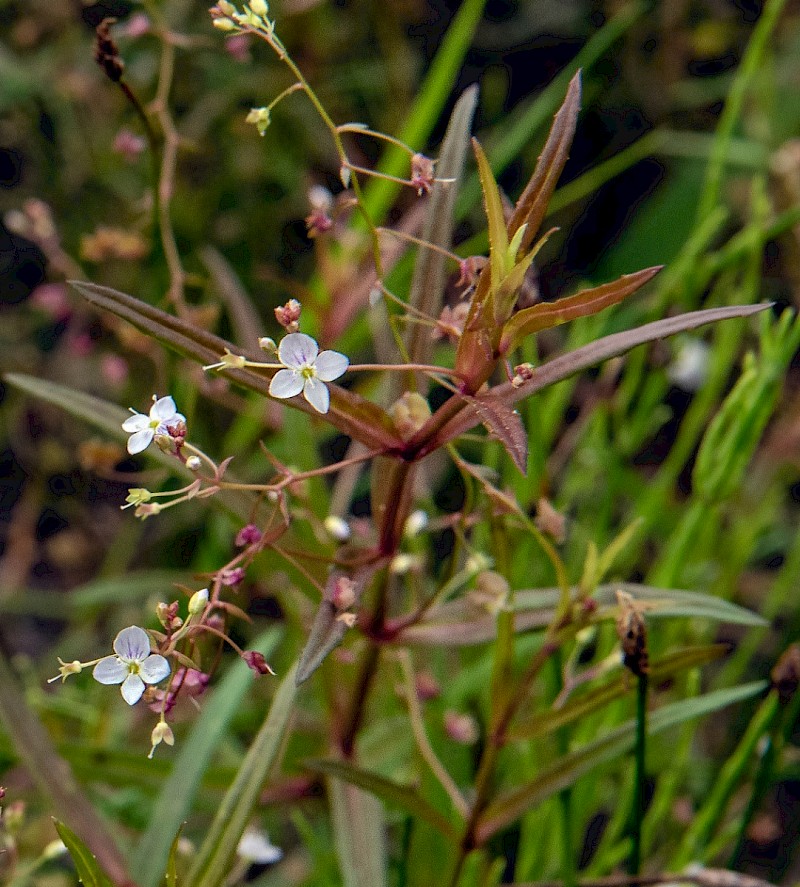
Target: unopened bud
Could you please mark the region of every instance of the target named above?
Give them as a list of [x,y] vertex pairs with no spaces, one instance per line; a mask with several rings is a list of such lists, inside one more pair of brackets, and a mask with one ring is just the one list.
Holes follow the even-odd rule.
[[189,601],[188,608],[189,615],[192,616],[202,613],[209,601],[209,592],[208,588],[203,588],[193,594]]
[[336,609],[340,611],[346,610],[353,606],[356,600],[355,586],[352,580],[345,576],[339,576],[335,581],[331,601]]
[[616,621],[617,634],[621,644],[623,655],[623,663],[634,675],[641,676],[646,674],[649,670],[649,660],[647,646],[647,636],[645,620],[633,597],[629,594],[618,590],[616,596],[620,611]]
[[202,464],[202,460],[198,456],[194,455],[189,457],[186,461],[186,467],[191,471],[197,471],[201,468]]
[[471,601],[493,615],[497,615],[506,605],[509,595],[509,583],[501,574],[490,570],[485,570],[476,576],[476,588],[468,595]]
[[479,737],[479,729],[474,717],[468,714],[460,714],[449,709],[444,716],[444,727],[446,732],[450,739],[460,744],[467,745],[471,745],[475,743]]
[[285,303],[285,305],[276,307],[274,311],[277,322],[289,332],[293,332],[297,330],[302,307],[299,301],[295,299],[291,299]]
[[277,345],[275,341],[270,337],[261,337],[258,342],[260,348],[264,351],[270,354],[273,354],[277,352]]
[[258,527],[253,524],[248,524],[241,528],[236,537],[235,544],[238,547],[243,547],[260,542],[262,538],[262,534]]
[[253,13],[260,17],[266,16],[268,12],[268,6],[265,0],[251,0],[249,7]]
[[237,25],[230,19],[222,17],[223,18],[214,18],[212,23],[215,28],[225,32],[229,32],[237,29]]
[[431,415],[430,407],[426,399],[416,392],[405,392],[391,407],[389,411],[399,434],[405,440],[410,438],[423,427]]
[[265,658],[259,651],[246,651],[242,657],[247,664],[252,670],[261,675],[269,674],[275,676],[274,670],[270,667]]
[[533,376],[534,366],[530,363],[526,362],[516,366],[514,369],[514,375],[511,381],[513,387],[518,388],[522,386],[525,382],[530,380]]

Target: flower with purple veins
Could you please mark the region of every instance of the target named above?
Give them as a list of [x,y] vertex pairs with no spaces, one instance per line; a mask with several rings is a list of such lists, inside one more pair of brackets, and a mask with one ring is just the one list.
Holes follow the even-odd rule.
[[290,333],[283,338],[278,349],[278,358],[283,366],[272,379],[269,390],[270,395],[283,400],[302,393],[307,402],[320,413],[327,413],[329,409],[330,397],[326,382],[330,382],[340,377],[349,367],[349,359],[339,352],[328,350],[320,352],[316,341],[308,335],[301,333]]
[[169,435],[169,428],[174,425],[185,424],[185,417],[177,411],[176,405],[171,395],[160,398],[154,396],[152,405],[149,412],[149,416],[131,410],[132,414],[122,425],[123,430],[131,434],[127,444],[127,450],[132,455],[138,454],[148,447],[156,435]]
[[134,705],[141,697],[147,684],[157,684],[169,675],[170,667],[166,658],[159,654],[151,653],[150,638],[141,627],[131,626],[119,632],[114,641],[113,648],[116,655],[104,657],[94,666],[93,677],[100,683],[106,685],[121,684],[121,693],[128,705]]

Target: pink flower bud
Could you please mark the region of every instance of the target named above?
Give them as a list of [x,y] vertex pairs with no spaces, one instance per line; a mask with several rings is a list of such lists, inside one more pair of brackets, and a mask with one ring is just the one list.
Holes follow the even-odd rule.
[[258,527],[253,524],[248,524],[241,528],[236,537],[235,541],[235,545],[240,548],[260,542],[262,538],[262,534]]
[[261,675],[269,674],[274,676],[276,674],[266,661],[265,657],[259,651],[246,651],[242,657],[247,664],[252,670]]

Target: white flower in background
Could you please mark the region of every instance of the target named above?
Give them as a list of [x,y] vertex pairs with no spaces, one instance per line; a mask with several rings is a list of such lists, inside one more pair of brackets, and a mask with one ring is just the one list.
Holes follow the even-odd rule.
[[237,847],[237,854],[243,859],[248,862],[260,864],[270,864],[279,861],[283,855],[283,851],[278,847],[272,844],[266,832],[250,828],[243,833]]
[[681,344],[674,359],[667,369],[667,374],[670,382],[680,388],[688,392],[693,392],[702,387],[708,375],[708,368],[710,356],[710,346],[704,341],[697,338],[688,338]]
[[116,655],[104,657],[94,666],[93,677],[100,683],[106,685],[121,684],[121,693],[128,705],[134,705],[141,697],[147,684],[157,684],[170,674],[170,667],[166,658],[159,654],[151,653],[150,640],[148,635],[141,627],[131,626],[119,632],[114,641],[113,648]]
[[327,350],[320,353],[316,341],[308,335],[301,333],[290,333],[283,338],[278,349],[278,358],[284,369],[279,370],[270,382],[269,394],[275,398],[284,399],[298,395],[302,392],[305,399],[314,409],[323,414],[328,412],[330,400],[328,388],[324,383],[338,379],[349,367],[349,359],[339,352]]
[[185,423],[185,417],[177,411],[176,404],[171,396],[166,396],[159,399],[154,396],[148,417],[131,409],[133,415],[122,424],[123,430],[131,434],[127,444],[127,450],[132,455],[138,454],[147,448],[157,434],[169,435],[168,426],[175,423]]

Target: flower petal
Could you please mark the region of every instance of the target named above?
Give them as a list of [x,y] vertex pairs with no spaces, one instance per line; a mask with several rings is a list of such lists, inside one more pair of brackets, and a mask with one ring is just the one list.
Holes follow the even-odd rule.
[[322,382],[315,378],[310,378],[305,381],[303,392],[305,398],[311,406],[320,413],[325,414],[329,411],[330,396],[327,386]]
[[140,662],[146,659],[150,654],[151,649],[149,636],[141,627],[131,626],[119,632],[114,641],[113,648],[116,654],[124,660]]
[[131,433],[143,430],[149,426],[149,417],[139,413],[134,413],[121,424],[124,431]]
[[339,352],[328,350],[320,353],[315,362],[315,366],[318,378],[324,382],[329,382],[335,380],[345,373],[349,365],[349,358],[345,355]]
[[150,418],[153,420],[158,420],[162,422],[171,419],[177,413],[177,408],[174,399],[170,396],[165,396],[154,402],[150,410]]
[[151,654],[141,663],[139,673],[146,684],[156,684],[168,676],[170,672],[170,667],[167,659],[159,654]]
[[278,371],[272,379],[270,384],[269,391],[270,395],[276,398],[284,399],[295,396],[301,392],[303,388],[303,379],[301,375],[289,369],[284,369]]
[[281,340],[278,351],[278,356],[281,363],[288,368],[300,368],[313,364],[319,352],[318,345],[312,337],[302,333],[292,333],[287,335]]
[[116,656],[109,656],[100,660],[95,666],[93,670],[93,677],[100,683],[106,685],[118,684],[123,682],[129,673],[126,665]]
[[121,692],[124,699],[129,705],[134,705],[141,697],[145,689],[145,684],[141,677],[137,674],[129,674],[121,686]]
[[130,455],[135,455],[145,450],[153,440],[154,433],[152,428],[148,427],[133,434],[129,439],[127,443],[127,449]]

